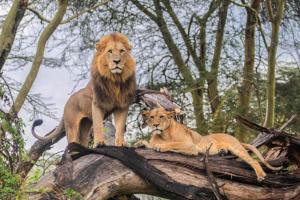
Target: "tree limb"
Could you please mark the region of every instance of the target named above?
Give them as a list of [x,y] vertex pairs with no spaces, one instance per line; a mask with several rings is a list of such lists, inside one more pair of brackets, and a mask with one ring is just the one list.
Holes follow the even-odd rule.
[[[102,147],[90,152],[79,150],[83,156],[66,166],[60,169],[69,173],[60,173],[59,179],[66,178],[66,182],[61,182],[55,178],[54,174],[50,173],[44,177],[34,186],[32,191],[28,195],[28,199],[49,199],[49,195],[53,199],[61,197],[64,190],[69,186],[81,194],[83,199],[106,199],[118,195],[124,194],[141,193],[155,195],[175,199],[199,199],[198,195],[212,195],[211,186],[207,179],[205,171],[205,166],[202,157],[198,157],[186,156],[174,153],[159,153],[149,149],[133,149],[109,146]],[[296,198],[300,191],[300,176],[296,174],[288,174],[276,175],[268,173],[266,179],[260,183],[256,180],[255,172],[242,162],[216,157],[210,157],[210,164],[209,169],[215,174],[216,180],[222,187],[220,193],[230,199],[289,199]],[[201,191],[201,193],[193,193],[197,196],[186,196],[182,197],[185,191]],[[180,188],[174,193],[170,192],[177,184],[185,187]],[[107,155],[108,157],[101,155],[84,155],[90,153],[98,153]],[[114,159],[112,157],[119,159],[122,163]],[[41,189],[46,192],[42,193]],[[176,195],[181,192],[182,194]]]
[[39,71],[40,66],[43,60],[45,47],[48,40],[60,23],[66,11],[68,4],[68,0],[59,0],[58,3],[58,9],[53,19],[46,27],[39,38],[35,56],[31,69],[29,73],[18,94],[14,103],[14,108],[11,108],[10,113],[18,113],[23,105],[26,98],[34,82]]
[[[75,19],[86,13],[94,10],[101,6],[102,6],[110,2],[112,0],[103,0],[105,1],[100,1],[100,2],[95,4],[94,6],[84,9],[83,10],[68,18],[60,22],[60,24],[64,24],[68,23],[74,19]],[[41,21],[45,21],[45,22],[49,23],[52,21],[45,17],[39,12],[33,8],[32,7],[28,7],[27,9],[36,15]]]
[[17,30],[18,27],[20,23],[24,16],[26,9],[28,5],[28,0],[14,0],[11,8],[3,24],[1,33],[0,38],[0,71],[2,71],[3,66],[11,50],[11,48],[13,44]]

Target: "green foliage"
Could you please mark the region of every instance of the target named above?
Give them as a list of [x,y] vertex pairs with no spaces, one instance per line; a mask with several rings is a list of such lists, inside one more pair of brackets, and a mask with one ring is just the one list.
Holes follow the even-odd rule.
[[34,170],[31,170],[31,174],[30,172],[29,176],[26,181],[26,184],[30,185],[36,183],[41,177],[43,173],[43,170],[40,168],[34,168]]
[[[21,182],[21,178],[17,173],[17,169],[18,165],[22,159],[23,155],[25,155],[24,144],[24,140],[22,136],[23,132],[24,124],[22,120],[16,116],[5,112],[1,110],[0,113],[0,153],[1,151],[0,158],[0,199],[14,199],[18,194]],[[9,99],[6,95],[2,87],[0,87],[0,97],[2,101],[6,104],[10,104]]]
[[16,195],[19,188],[20,183],[20,179],[18,175],[14,175],[5,165],[3,160],[2,160],[0,156],[0,199],[13,199]]
[[288,127],[292,131],[300,133],[300,97],[299,93],[300,85],[300,70],[297,68],[285,68],[280,71],[279,72],[279,79],[276,86],[277,87],[276,100],[276,110],[277,120],[276,118],[277,123],[283,124],[285,122],[294,114],[298,114],[295,122]]
[[82,198],[81,194],[73,189],[69,188],[63,191],[65,192],[63,193],[66,198],[72,200],[80,200]]

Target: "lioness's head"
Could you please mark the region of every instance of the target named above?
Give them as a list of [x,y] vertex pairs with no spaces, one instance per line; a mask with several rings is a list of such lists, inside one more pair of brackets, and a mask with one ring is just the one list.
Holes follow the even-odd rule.
[[167,111],[163,108],[156,108],[149,111],[144,111],[142,114],[145,121],[148,126],[152,129],[152,133],[155,134],[162,134],[164,130],[168,129],[170,126],[171,121],[173,118],[175,114],[175,112],[171,112]]
[[115,79],[116,77],[120,77],[124,80],[135,73],[135,61],[131,54],[132,47],[127,37],[120,33],[114,33],[103,36],[100,40],[96,45],[96,50],[97,50],[96,54],[94,58],[93,65],[97,67],[98,70],[102,76],[106,76],[108,78]]

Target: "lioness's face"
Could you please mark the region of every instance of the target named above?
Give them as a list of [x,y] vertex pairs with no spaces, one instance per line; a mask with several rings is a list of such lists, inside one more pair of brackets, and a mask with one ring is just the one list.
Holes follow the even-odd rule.
[[126,63],[126,54],[128,53],[126,48],[125,47],[121,42],[111,41],[109,41],[105,49],[106,57],[108,66],[110,70],[113,74],[121,74],[123,70]]
[[154,134],[158,134],[158,135],[162,134],[162,132],[168,128],[169,128],[171,120],[174,114],[171,112],[166,111],[164,108],[156,108],[149,111],[145,111],[143,112],[143,116],[145,120],[147,125],[152,129],[152,133]]

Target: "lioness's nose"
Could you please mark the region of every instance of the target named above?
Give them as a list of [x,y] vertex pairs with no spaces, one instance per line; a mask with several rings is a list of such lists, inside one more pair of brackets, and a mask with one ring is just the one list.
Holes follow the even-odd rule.
[[160,125],[158,124],[153,124],[153,126],[158,127]]
[[116,60],[114,60],[112,61],[116,64],[119,64],[120,63],[120,59]]

